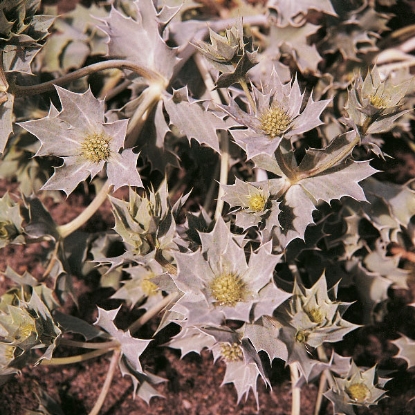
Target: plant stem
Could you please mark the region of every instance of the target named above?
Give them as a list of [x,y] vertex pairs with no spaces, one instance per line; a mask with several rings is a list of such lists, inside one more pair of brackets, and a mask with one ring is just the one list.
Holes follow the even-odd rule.
[[[314,411],[314,415],[318,415],[320,411],[323,397],[323,393],[324,393],[326,389],[327,381],[328,381],[331,388],[336,384],[331,373],[328,369],[325,369],[323,373],[321,374],[319,382],[319,386]],[[318,356],[320,360],[324,362],[329,362],[323,346],[319,346],[317,349]]]
[[326,388],[327,378],[325,372],[323,372],[320,377],[318,391],[315,404],[314,415],[318,415],[320,411],[323,397],[323,393],[324,393]]
[[17,96],[30,96],[54,90],[55,85],[64,85],[78,79],[92,74],[96,72],[108,69],[125,69],[130,70],[145,78],[150,82],[160,84],[164,86],[167,84],[166,79],[158,73],[128,60],[118,60],[114,59],[96,63],[67,74],[59,78],[40,84],[27,86],[15,85],[11,86],[12,92]]
[[106,181],[93,200],[80,215],[70,222],[66,224],[57,227],[57,230],[62,238],[66,237],[75,231],[88,221],[98,209],[106,199],[110,190],[112,186]]
[[289,364],[291,377],[292,400],[292,404],[291,415],[300,415],[301,405],[301,400],[300,402],[301,394],[301,390],[296,385],[299,379],[299,374],[298,367],[296,362]]
[[[219,132],[221,152],[220,157],[220,165],[219,186],[217,200],[214,217],[217,220],[222,214],[224,202],[222,198],[224,191],[220,184],[226,185],[228,180],[229,166],[229,139],[226,131]],[[209,72],[206,66],[205,61],[200,54],[196,53],[194,58],[200,73],[209,92],[213,100],[217,104],[222,104],[221,99],[217,90],[216,89]],[[214,181],[212,183],[205,200],[204,206],[207,212],[209,207],[213,189]]]
[[131,334],[135,333],[141,327],[148,321],[157,314],[171,302],[176,298],[177,294],[178,293],[174,292],[168,295],[161,300],[158,304],[151,308],[145,313],[137,320],[128,327]]
[[42,360],[40,364],[49,366],[52,365],[64,365],[77,363],[86,361],[96,357],[100,356],[109,352],[115,348],[113,346],[112,348],[100,349],[89,352],[84,354],[66,357],[58,358],[53,358],[49,360]]
[[164,87],[156,83],[151,85],[142,93],[143,99],[139,105],[136,109],[132,117],[130,118],[127,129],[127,137],[125,141],[125,147],[129,148],[134,146],[136,137],[138,136],[144,124],[145,120],[145,114],[148,114],[161,98]]
[[[328,362],[328,359],[325,351],[323,346],[322,345],[317,348],[318,357],[321,360],[319,361]],[[331,388],[335,386],[335,382],[333,377],[331,373],[327,368],[324,372],[326,375],[327,380]]]
[[219,187],[216,206],[214,218],[217,220],[221,217],[223,208],[224,202],[222,198],[224,194],[224,191],[221,185],[222,184],[226,185],[227,184],[229,168],[229,139],[226,131],[220,131],[220,135],[221,139],[220,142],[221,146],[220,167]]
[[255,115],[257,114],[257,110],[256,105],[252,97],[251,92],[250,92],[245,78],[240,78],[238,81],[240,84],[247,98],[252,111]]
[[61,340],[60,338],[60,345],[90,349],[96,349],[94,350],[103,349],[108,349],[116,347],[119,345],[119,342],[115,340],[111,341],[104,342],[98,343],[92,343],[76,341],[62,338]]
[[114,351],[114,352],[111,358],[110,364],[108,370],[105,381],[97,401],[92,409],[89,413],[89,415],[97,415],[101,409],[110,388],[111,384],[120,355],[121,351],[122,350],[118,349]]

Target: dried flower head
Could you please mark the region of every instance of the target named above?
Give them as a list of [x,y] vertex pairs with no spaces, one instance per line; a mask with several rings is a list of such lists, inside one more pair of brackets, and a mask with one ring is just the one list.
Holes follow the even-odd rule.
[[61,113],[52,105],[47,117],[37,120],[24,122],[19,125],[33,134],[40,140],[42,145],[36,156],[50,155],[64,158],[64,164],[56,169],[54,174],[42,188],[44,190],[62,190],[69,195],[81,181],[87,180],[88,176],[94,177],[107,165],[106,169],[109,183],[113,185],[115,189],[125,185],[142,187],[142,183],[136,167],[137,155],[130,149],[120,151],[124,144],[127,124],[127,120],[122,120],[111,123],[105,123],[104,109],[104,102],[95,98],[89,89],[83,94],[73,93],[57,86],[56,88],[63,107]]
[[326,100],[314,102],[311,96],[302,110],[304,96],[301,92],[297,79],[291,83],[283,84],[280,80],[277,73],[274,69],[261,90],[253,87],[256,109],[251,108],[250,114],[243,111],[232,99],[229,106],[221,106],[221,108],[242,125],[247,127],[247,130],[232,130],[231,132],[237,144],[246,150],[248,159],[260,154],[273,155],[283,138],[289,139],[312,129],[321,124],[320,115],[330,101]]

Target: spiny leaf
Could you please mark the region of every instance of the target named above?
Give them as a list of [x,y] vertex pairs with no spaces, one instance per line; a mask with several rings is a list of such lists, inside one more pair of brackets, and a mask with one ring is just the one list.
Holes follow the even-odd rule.
[[220,151],[216,130],[226,130],[229,126],[221,119],[211,112],[207,110],[200,105],[199,101],[193,99],[189,97],[187,87],[181,89],[174,91],[172,96],[168,99],[164,99],[164,105],[169,115],[171,124],[175,125],[179,129],[182,134],[186,135],[189,141],[193,138],[197,140],[200,144],[206,144],[218,152]]
[[126,58],[164,75],[167,80],[171,78],[175,66],[178,61],[175,51],[168,47],[160,35],[159,30],[159,21],[152,0],[140,0],[134,2],[132,8],[135,14],[135,18],[123,16],[117,9],[112,8],[110,15],[107,19],[104,19],[104,26],[99,27],[109,35],[109,42],[108,47],[110,56]]
[[275,26],[271,26],[270,38],[272,44],[277,44],[281,53],[286,53],[290,54],[301,72],[310,72],[315,73],[319,71],[317,67],[322,58],[318,52],[315,45],[309,45],[307,38],[317,32],[320,27],[307,22],[306,24],[299,28],[294,26],[279,27]]
[[301,26],[303,25],[307,14],[310,9],[320,11],[326,14],[337,15],[330,1],[331,0],[307,0],[299,2],[294,2],[290,0],[270,0],[267,5],[269,9],[277,11],[276,22],[278,26],[283,27],[288,25],[297,26]]
[[143,372],[139,358],[150,342],[152,340],[145,340],[132,337],[129,331],[125,332],[119,329],[115,326],[114,321],[119,309],[109,310],[105,310],[98,307],[98,316],[97,320],[94,324],[99,326],[109,333],[110,335],[120,343],[122,355],[126,357],[129,363],[136,372]]
[[9,93],[0,91],[0,151],[0,155],[4,151],[9,137],[13,130],[12,124],[13,116],[14,95]]
[[399,348],[398,354],[393,357],[400,358],[405,360],[408,364],[408,368],[415,366],[415,341],[404,335],[402,335],[399,339],[391,341],[394,344]]

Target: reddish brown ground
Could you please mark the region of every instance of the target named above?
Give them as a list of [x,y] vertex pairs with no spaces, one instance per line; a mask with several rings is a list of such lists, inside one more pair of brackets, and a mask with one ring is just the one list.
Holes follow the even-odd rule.
[[[221,386],[225,368],[223,362],[214,364],[210,353],[204,352],[202,356],[192,353],[181,359],[179,352],[161,346],[175,330],[168,327],[142,357],[143,367],[169,381],[156,387],[165,398],[153,398],[149,407],[143,400],[133,398],[132,384],[129,378],[124,378],[117,372],[101,413],[105,415],[148,414],[202,415],[227,414],[257,414],[255,399],[251,394],[246,402],[238,404],[235,389],[230,385]],[[387,340],[398,337],[396,332],[415,333],[414,309],[402,305],[411,298],[403,291],[394,293],[391,305],[391,313],[386,322],[378,325],[364,328],[348,336],[340,351],[346,355],[352,355],[359,365],[371,366],[377,363],[381,369],[392,369],[397,371],[390,375],[393,379],[387,386],[390,398],[382,401],[376,408],[358,410],[359,414],[409,415],[415,413],[414,388],[410,386],[415,383],[415,370],[405,371],[405,361],[390,358],[396,353],[396,348]],[[25,368],[20,376],[16,376],[0,389],[0,414],[5,415],[23,415],[26,409],[36,410],[38,404],[34,393],[39,385],[61,404],[65,414],[87,415],[97,399],[108,369],[109,360],[106,356],[84,363],[70,366]],[[282,362],[276,362],[271,372],[272,391],[266,389],[261,381],[258,386],[260,407],[259,413],[265,415],[290,414],[291,397],[289,375]],[[35,275],[41,275],[43,268],[40,262],[45,252],[43,247],[37,244],[25,246],[9,246],[0,250],[0,270],[4,270],[7,264],[20,273],[27,270]],[[96,319],[95,303],[107,309],[118,307],[118,302],[105,300],[111,293],[100,288],[93,281],[80,281],[75,279],[75,287],[80,303],[79,311],[73,308],[73,312],[91,322]],[[54,204],[51,200],[47,201],[55,220],[59,223],[67,222],[83,209],[84,201],[80,196],[74,194],[61,204]],[[302,415],[312,415],[318,386],[311,384],[303,388],[301,397]],[[109,205],[104,205],[91,221],[102,229],[113,226]],[[117,322],[118,326],[125,327],[138,316],[125,311]],[[15,186],[0,180],[0,196],[7,190],[13,191]],[[139,334],[143,337],[150,336],[158,323],[154,322],[151,328]],[[0,275],[0,293],[10,284]],[[77,350],[63,350],[56,355],[77,354]],[[327,406],[321,414],[332,414],[331,405]]]

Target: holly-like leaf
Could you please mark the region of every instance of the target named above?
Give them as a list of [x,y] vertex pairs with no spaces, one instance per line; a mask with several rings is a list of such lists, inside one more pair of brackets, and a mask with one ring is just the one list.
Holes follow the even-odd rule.
[[114,323],[114,319],[118,313],[119,309],[109,310],[105,310],[98,307],[98,316],[97,320],[94,324],[102,328],[106,331],[116,340],[120,343],[122,355],[126,358],[133,369],[138,372],[143,372],[139,358],[150,342],[152,340],[145,340],[132,337],[129,331],[125,332],[117,328]]
[[[269,180],[270,195],[278,195],[279,207],[281,211],[278,217],[280,226],[265,229],[264,234],[265,239],[273,237],[276,243],[284,247],[292,240],[296,238],[304,239],[304,233],[307,226],[313,222],[312,213],[321,201],[327,202],[347,196],[359,201],[366,201],[365,194],[360,186],[359,182],[375,173],[375,169],[370,166],[368,161],[356,162],[350,161],[335,162],[345,157],[350,153],[335,144],[330,144],[322,150],[310,149],[297,168],[293,151],[282,154],[278,164],[276,159],[264,155],[253,157],[254,162],[258,166],[283,177]],[[340,144],[344,138],[339,138]]]
[[36,15],[35,14],[40,5],[40,0],[9,0],[0,3],[0,48],[2,51],[2,68],[6,72],[20,72],[31,73],[31,63],[33,59],[42,47],[43,41],[48,34],[48,29],[54,21],[54,16]]
[[286,53],[292,56],[298,67],[301,72],[307,72],[318,73],[318,64],[322,59],[315,46],[308,43],[307,38],[317,32],[320,27],[309,23],[307,23],[300,27],[290,26],[283,27],[271,26],[270,39],[270,43],[273,45],[277,45],[281,53]]
[[91,325],[84,320],[68,314],[61,313],[61,312],[57,310],[52,314],[55,320],[61,327],[65,333],[75,333],[80,334],[88,341],[99,336],[107,335],[103,331]]
[[359,24],[355,22],[345,22],[335,26],[330,27],[327,34],[322,43],[321,47],[328,53],[332,53],[339,51],[344,58],[358,61],[360,60],[357,54],[365,53],[377,50],[375,43],[375,39],[371,37],[359,27]]
[[0,155],[4,150],[8,141],[8,139],[13,130],[12,124],[13,116],[14,95],[0,90]]
[[189,141],[193,138],[197,140],[200,144],[205,144],[219,152],[219,143],[216,130],[225,130],[230,127],[220,118],[210,111],[205,109],[200,102],[189,97],[187,87],[184,87],[178,90],[175,90],[170,98],[164,100],[164,106],[170,117],[170,123],[177,127],[182,134],[186,135]]
[[408,364],[408,368],[415,366],[415,341],[404,335],[402,335],[399,339],[391,341],[394,344],[399,348],[399,353],[393,357],[400,358],[405,360]]
[[126,58],[158,73],[162,75],[168,80],[171,78],[175,66],[178,61],[175,51],[168,47],[160,35],[159,30],[160,23],[152,0],[139,0],[132,3],[132,10],[134,17],[126,17],[122,14],[116,8],[112,8],[109,18],[103,19],[104,25],[99,27],[109,35],[108,49],[110,57],[117,57]]
[[409,273],[409,271],[399,268],[400,256],[391,256],[387,254],[386,244],[377,240],[375,249],[368,253],[364,259],[364,264],[368,270],[378,273],[382,276],[393,282],[394,288],[403,289],[408,289],[407,280]]
[[278,321],[269,316],[265,316],[253,324],[245,324],[245,329],[243,333],[244,338],[247,338],[253,345],[257,352],[264,351],[267,355],[271,364],[274,358],[279,358],[287,362],[288,354],[286,345],[278,338],[279,330],[281,326]]
[[191,352],[194,352],[200,354],[204,348],[211,348],[216,342],[215,338],[204,331],[196,327],[186,327],[181,330],[180,333],[175,336],[168,342],[168,346],[176,349],[180,349],[182,357]]
[[108,16],[108,12],[103,7],[99,7],[94,4],[87,8],[80,4],[77,4],[74,10],[57,17],[53,26],[53,31],[46,43],[37,57],[42,63],[41,70],[46,72],[65,73],[71,69],[79,69],[84,63],[88,56],[103,55],[107,52],[107,47],[104,41],[107,36],[96,27],[96,18],[104,18]]
[[388,289],[394,283],[377,272],[370,272],[361,264],[355,260],[347,262],[346,268],[349,273],[353,275],[357,291],[361,302],[363,322],[369,325],[372,321],[373,310],[377,304],[388,299]]
[[330,1],[331,0],[307,0],[299,2],[294,2],[290,0],[270,0],[267,5],[269,9],[276,12],[276,22],[278,26],[283,27],[288,25],[295,26],[301,26],[304,24],[307,13],[311,9],[327,14],[333,15],[337,15]]

